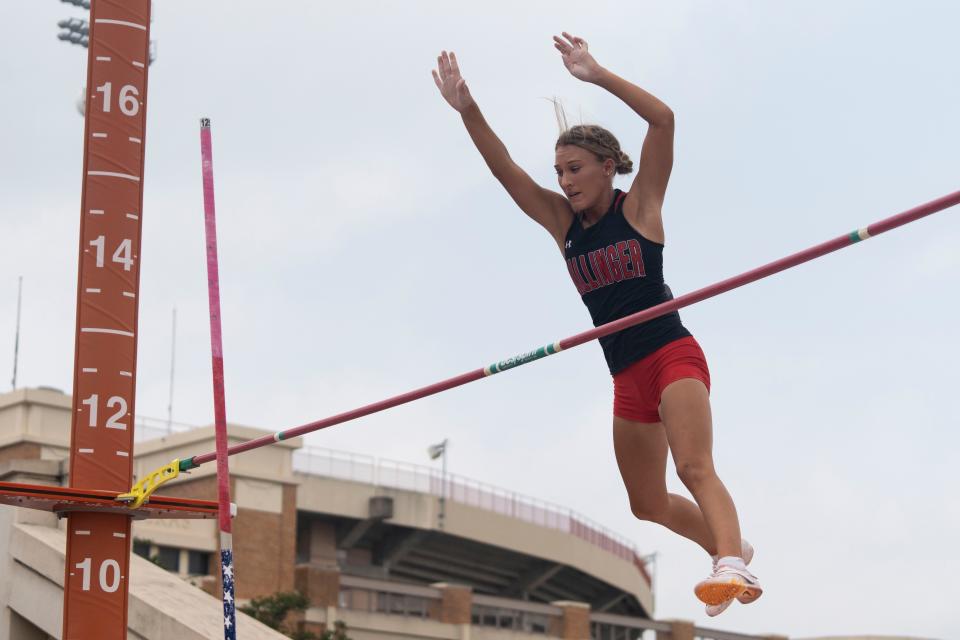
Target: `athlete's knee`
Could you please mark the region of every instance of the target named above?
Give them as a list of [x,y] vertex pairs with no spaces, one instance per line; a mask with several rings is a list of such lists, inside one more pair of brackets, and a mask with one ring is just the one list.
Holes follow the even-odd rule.
[[682,483],[692,492],[706,483],[713,480],[716,476],[715,470],[711,460],[691,460],[677,461],[676,467],[678,476]]
[[665,519],[669,506],[669,498],[665,493],[661,496],[653,496],[631,497],[630,502],[630,507],[632,512],[635,517],[641,520],[659,523]]

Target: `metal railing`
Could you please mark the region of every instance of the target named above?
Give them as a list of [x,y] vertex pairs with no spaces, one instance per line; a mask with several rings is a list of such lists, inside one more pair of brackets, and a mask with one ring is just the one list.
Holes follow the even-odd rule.
[[[306,447],[293,452],[293,469],[299,472],[445,497],[449,500],[508,516],[537,525],[567,533],[582,539],[622,559],[632,562],[650,585],[651,579],[642,556],[631,541],[585,516],[565,507],[476,480],[455,474],[446,474],[446,483],[440,471],[428,466],[324,448]],[[156,439],[191,430],[199,427],[145,416],[137,416],[135,422],[135,442],[141,442]]]
[[545,604],[474,594],[472,600],[471,621],[473,625],[535,634],[560,635],[563,610],[558,607]]
[[527,522],[573,535],[623,559],[633,562],[649,584],[650,578],[642,558],[631,541],[584,516],[568,508],[456,474],[447,474],[445,479],[440,471],[428,466],[321,448],[305,447],[293,453],[293,469],[299,472],[445,497],[449,500],[512,517]]
[[424,619],[434,617],[441,595],[438,589],[370,579],[346,575],[340,577],[340,589],[338,597],[338,607],[350,610],[414,617]]
[[135,443],[158,439],[175,434],[193,430],[199,428],[197,425],[191,425],[183,423],[173,422],[163,419],[137,415],[134,422],[134,439]]

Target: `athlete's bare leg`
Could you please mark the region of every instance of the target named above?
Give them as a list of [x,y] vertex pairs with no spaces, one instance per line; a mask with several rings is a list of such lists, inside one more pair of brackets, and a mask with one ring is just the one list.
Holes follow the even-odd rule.
[[712,456],[712,421],[708,390],[701,381],[694,379],[682,379],[667,386],[661,397],[660,414],[663,422],[666,438],[673,456],[678,475],[693,496],[716,543],[716,553],[720,556],[741,556],[741,532],[734,502],[716,473]]
[[643,423],[631,421],[615,416],[613,425],[614,447],[619,468],[629,497],[631,509],[637,518],[655,522],[699,544],[711,555],[716,553],[716,544],[698,505],[681,496],[667,492],[665,480],[668,443],[663,423]]

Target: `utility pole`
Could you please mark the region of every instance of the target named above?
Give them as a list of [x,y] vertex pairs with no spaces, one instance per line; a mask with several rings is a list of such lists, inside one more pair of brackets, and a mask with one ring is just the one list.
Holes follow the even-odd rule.
[[18,285],[17,308],[17,314],[15,338],[14,355],[12,382],[12,387],[14,391],[17,387],[17,379],[18,357],[19,347],[20,327],[21,311],[22,285],[23,277],[20,275]]
[[176,326],[176,309],[174,306],[172,314],[172,332],[171,355],[170,380],[169,389],[167,432],[168,436],[172,433],[173,413],[174,381],[175,370]]

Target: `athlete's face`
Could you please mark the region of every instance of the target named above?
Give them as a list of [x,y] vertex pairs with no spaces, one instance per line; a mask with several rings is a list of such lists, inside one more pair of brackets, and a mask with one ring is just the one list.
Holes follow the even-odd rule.
[[603,195],[607,192],[612,181],[612,169],[613,161],[609,159],[601,161],[592,152],[574,145],[557,146],[555,165],[559,186],[568,199],[574,211],[584,211],[598,206]]

